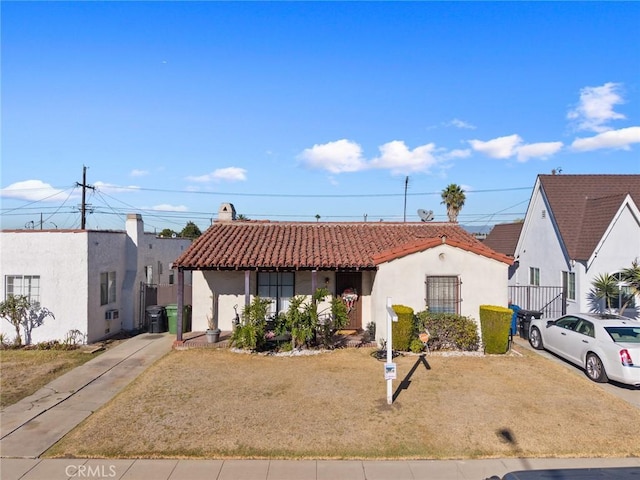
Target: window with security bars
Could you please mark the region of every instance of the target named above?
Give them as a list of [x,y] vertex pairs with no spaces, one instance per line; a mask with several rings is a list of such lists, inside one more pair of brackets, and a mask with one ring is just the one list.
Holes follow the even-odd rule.
[[11,296],[25,296],[31,304],[36,304],[40,302],[40,276],[26,275],[7,275],[5,278],[5,300]]
[[426,298],[429,311],[433,313],[446,313],[459,314],[460,310],[460,286],[461,282],[457,276],[427,276],[426,281],[426,286],[427,294]]

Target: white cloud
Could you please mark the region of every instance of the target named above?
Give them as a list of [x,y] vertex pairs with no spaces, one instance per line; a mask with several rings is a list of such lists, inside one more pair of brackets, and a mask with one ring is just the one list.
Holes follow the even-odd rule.
[[138,186],[120,186],[107,183],[101,181],[97,181],[92,185],[99,191],[107,193],[121,193],[135,191],[139,190],[141,188]]
[[54,188],[50,184],[42,182],[41,180],[28,180],[14,183],[0,190],[0,197],[32,201],[51,201],[60,202],[60,195],[64,194],[64,191]]
[[214,180],[221,181],[228,181],[232,182],[239,181],[244,181],[248,178],[246,177],[247,170],[242,168],[236,167],[228,167],[226,168],[218,169],[213,172],[212,177]]
[[567,118],[576,122],[578,130],[587,130],[600,133],[612,129],[605,124],[611,120],[624,119],[624,115],[614,112],[613,108],[615,105],[625,103],[619,92],[621,87],[619,83],[608,82],[601,86],[595,87],[586,87],[580,90],[580,100],[576,108],[567,112]]
[[538,143],[528,144],[520,146],[516,149],[517,155],[517,160],[520,162],[525,162],[531,158],[540,158],[545,159],[559,151],[563,146],[563,142],[542,142]]
[[471,149],[455,149],[438,156],[444,160],[448,160],[464,158],[468,158],[471,154]]
[[400,174],[412,172],[428,171],[433,166],[439,162],[434,155],[435,145],[432,143],[420,146],[412,150],[407,147],[403,141],[396,140],[387,143],[379,147],[381,155],[370,162],[371,167],[376,168],[389,169],[394,174]]
[[327,170],[332,173],[354,172],[364,170],[367,166],[366,162],[362,156],[362,150],[359,144],[345,139],[323,144],[315,144],[313,147],[305,149],[299,156],[303,164],[310,168]]
[[187,212],[188,210],[187,206],[182,205],[176,206],[168,204],[160,204],[152,207],[151,208],[152,210],[159,211],[183,212]]
[[532,158],[539,158],[544,159],[558,152],[563,146],[563,142],[542,142],[529,144],[525,144],[519,135],[514,134],[509,136],[499,137],[488,141],[474,140],[469,141],[473,149],[486,155],[492,158],[503,159],[507,159],[516,156],[518,162],[525,162]]
[[445,123],[445,126],[450,126],[462,129],[470,129],[475,130],[477,127],[465,121],[455,118],[449,122]]
[[149,175],[149,171],[145,170],[144,170],[135,169],[130,172],[130,176],[135,177],[140,177]]
[[509,158],[515,154],[522,142],[522,138],[517,133],[509,136],[499,137],[488,141],[474,140],[468,141],[473,149],[486,155],[492,158],[504,159]]
[[199,176],[190,176],[185,178],[189,181],[204,183],[214,181],[229,181],[227,182],[243,181],[247,180],[247,175],[246,177],[247,170],[239,167],[227,167],[225,168],[217,169],[211,173]]
[[599,134],[593,137],[585,138],[576,138],[572,144],[572,149],[580,151],[588,151],[607,148],[612,149],[629,149],[631,144],[636,143],[640,143],[640,126],[636,126],[615,130],[610,130]]

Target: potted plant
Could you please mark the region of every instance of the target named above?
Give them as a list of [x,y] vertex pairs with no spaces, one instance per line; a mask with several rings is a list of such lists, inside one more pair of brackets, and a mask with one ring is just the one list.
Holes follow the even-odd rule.
[[207,342],[210,343],[218,343],[221,331],[215,324],[213,316],[207,315],[208,327],[206,332]]

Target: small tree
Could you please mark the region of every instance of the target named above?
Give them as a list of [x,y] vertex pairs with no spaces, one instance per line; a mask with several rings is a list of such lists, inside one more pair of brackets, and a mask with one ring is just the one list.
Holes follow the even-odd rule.
[[174,230],[167,228],[166,228],[162,230],[159,235],[161,237],[167,238],[171,238],[175,236],[177,236],[177,232],[174,231]]
[[20,328],[23,323],[27,318],[30,307],[30,303],[28,297],[21,295],[9,295],[7,299],[0,303],[0,316],[6,319],[16,329],[16,337],[14,341],[16,346],[21,346],[22,342]]
[[199,237],[202,233],[198,226],[193,222],[189,221],[181,232],[180,235],[181,237],[186,238],[194,239]]
[[317,288],[309,301],[307,297],[300,295],[292,298],[288,309],[281,317],[282,328],[291,333],[291,344],[294,349],[308,344],[318,332],[322,344],[327,347],[331,346],[331,338],[334,332],[348,324],[349,319],[346,307],[340,298],[333,298],[328,311],[318,311],[318,305],[331,293],[325,288]]
[[615,276],[608,273],[602,273],[595,277],[592,283],[592,292],[595,297],[596,298],[605,302],[605,309],[610,310],[614,300],[618,299],[619,291],[618,280]]

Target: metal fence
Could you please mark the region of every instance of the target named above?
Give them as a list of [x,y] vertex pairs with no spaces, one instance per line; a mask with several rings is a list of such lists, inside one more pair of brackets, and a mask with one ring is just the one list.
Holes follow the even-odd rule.
[[525,286],[508,286],[510,303],[518,306],[522,309],[542,312],[543,318],[556,318],[566,314],[566,299],[564,291],[561,286],[538,286],[529,285]]

